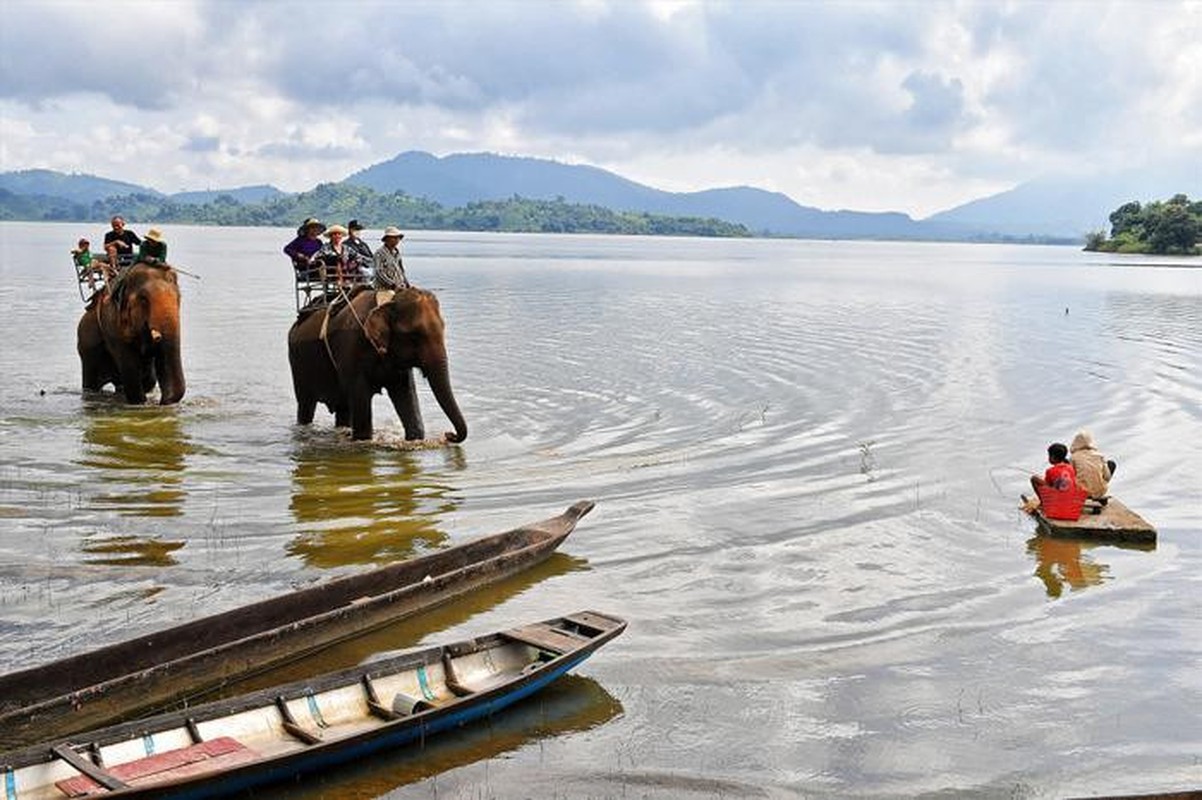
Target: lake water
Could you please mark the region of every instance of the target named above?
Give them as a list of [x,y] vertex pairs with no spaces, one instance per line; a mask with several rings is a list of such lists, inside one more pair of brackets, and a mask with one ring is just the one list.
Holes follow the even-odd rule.
[[[412,233],[405,240],[409,277],[439,294],[447,324],[453,383],[471,431],[462,447],[407,452],[388,402],[377,397],[375,441],[351,444],[322,408],[312,429],[297,429],[284,338],[295,315],[282,229],[165,228],[174,262],[202,278],[182,277],[186,398],[177,408],[127,408],[108,397],[82,398],[74,329],[81,310],[67,252],[81,234],[99,240],[100,226],[0,223],[0,299],[9,321],[0,374],[0,671],[26,666],[558,513],[579,498],[598,504],[551,561],[502,585],[296,666],[275,679],[333,669],[385,651],[465,636],[589,607],[628,618],[629,631],[546,694],[484,724],[361,767],[338,770],[278,796],[435,798],[913,796],[947,791],[978,796],[1047,797],[1202,788],[1202,262],[1090,254],[1059,247]],[[1153,550],[1038,540],[1016,503],[1049,444],[1086,425],[1120,466],[1111,490],[1160,529]],[[423,384],[427,430],[448,426]]]

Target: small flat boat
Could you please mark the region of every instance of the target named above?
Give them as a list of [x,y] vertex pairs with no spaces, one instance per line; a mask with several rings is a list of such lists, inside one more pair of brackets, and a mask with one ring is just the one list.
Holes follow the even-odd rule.
[[452,644],[430,647],[342,671],[188,709],[126,723],[14,751],[0,753],[0,783],[9,799],[33,800],[93,796],[121,798],[195,798],[223,796],[352,760],[429,737],[494,713],[534,693],[568,672],[625,629],[626,621],[600,612],[583,611]]
[[155,710],[294,660],[438,605],[485,585],[495,583],[548,558],[595,504],[588,500],[577,502],[557,517],[470,541],[438,552],[337,579],[102,648],[0,676],[0,748],[16,747],[114,722],[148,710]]
[[[1156,529],[1143,518],[1115,498],[1110,496],[1104,504],[1094,500],[1086,500],[1078,520],[1056,519],[1046,516],[1041,507],[1036,507],[1026,512],[1036,520],[1040,532],[1049,536],[1114,542],[1154,544],[1157,538]],[[1025,509],[1031,502],[1026,495],[1021,495]]]

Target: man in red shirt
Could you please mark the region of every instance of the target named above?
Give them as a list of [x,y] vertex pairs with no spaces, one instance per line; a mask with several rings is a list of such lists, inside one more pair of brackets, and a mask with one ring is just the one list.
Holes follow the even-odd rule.
[[[1030,480],[1046,516],[1053,519],[1075,520],[1079,518],[1086,493],[1077,486],[1076,470],[1068,459],[1068,449],[1063,443],[1054,443],[1048,447],[1048,460],[1050,464],[1043,476],[1033,475]],[[1027,511],[1035,509],[1033,504]]]
[[1058,442],[1050,445],[1047,450],[1049,466],[1042,477],[1037,475],[1031,476],[1031,484],[1037,493],[1043,488],[1059,491],[1066,491],[1072,489],[1076,484],[1076,473],[1074,467],[1068,459],[1068,448],[1063,444]]

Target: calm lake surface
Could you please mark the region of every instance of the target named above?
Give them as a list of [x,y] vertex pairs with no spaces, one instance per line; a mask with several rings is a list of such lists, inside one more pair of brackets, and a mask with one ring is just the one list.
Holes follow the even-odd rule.
[[[275,681],[338,668],[387,651],[471,635],[589,607],[628,618],[628,632],[547,693],[470,730],[278,792],[278,796],[431,798],[917,796],[1047,797],[1202,788],[1202,262],[1087,254],[1064,247],[409,233],[405,250],[411,280],[438,293],[448,326],[452,379],[471,432],[462,447],[407,452],[387,400],[377,397],[375,441],[352,444],[322,408],[312,429],[297,428],[284,339],[295,314],[283,229],[164,228],[175,264],[203,277],[182,279],[187,397],[177,408],[126,408],[111,397],[83,398],[74,332],[81,310],[67,251],[81,234],[98,242],[102,226],[0,223],[0,299],[10,324],[0,363],[0,671],[20,668],[556,514],[583,497],[598,503],[551,561],[502,585],[272,675]],[[1049,441],[1066,440],[1086,426],[1120,466],[1111,490],[1160,529],[1153,550],[1042,540],[1016,506]],[[449,427],[423,383],[423,410],[430,433]]]

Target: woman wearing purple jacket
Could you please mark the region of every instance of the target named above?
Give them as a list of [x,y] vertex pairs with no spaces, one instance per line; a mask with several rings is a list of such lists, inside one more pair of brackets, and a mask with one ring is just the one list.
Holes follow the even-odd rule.
[[314,218],[307,218],[297,230],[297,237],[283,247],[283,252],[290,257],[298,278],[305,279],[313,277],[310,273],[317,265],[313,263],[313,258],[322,247],[320,237],[326,227],[318,220]]

